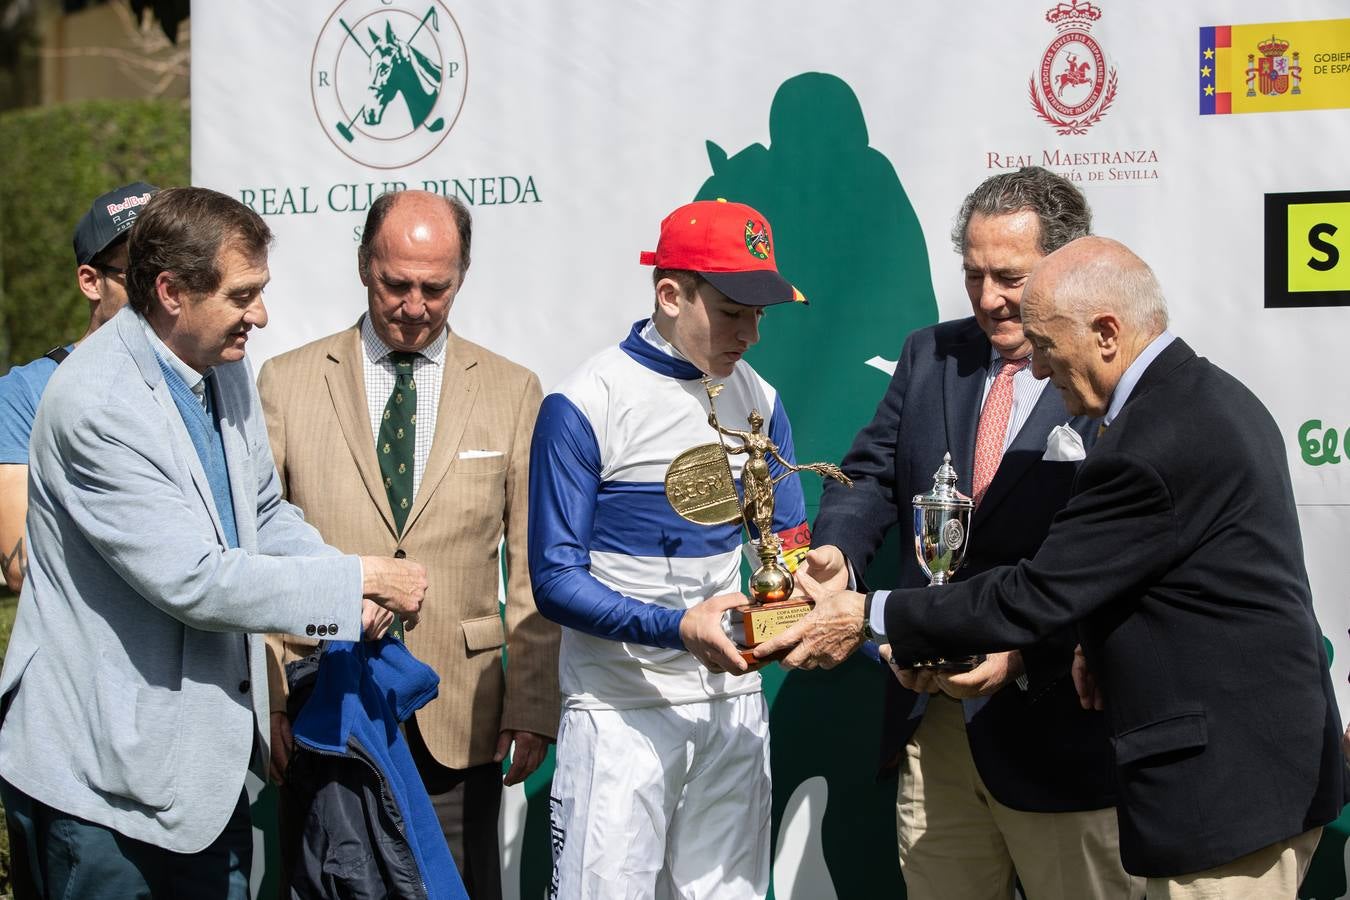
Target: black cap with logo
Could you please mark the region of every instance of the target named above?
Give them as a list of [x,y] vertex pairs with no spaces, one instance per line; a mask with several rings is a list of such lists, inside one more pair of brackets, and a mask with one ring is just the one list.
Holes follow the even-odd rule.
[[159,189],[145,182],[136,182],[108,192],[98,197],[77,224],[74,235],[73,244],[77,265],[90,264],[95,257],[129,229],[134,223],[141,209]]

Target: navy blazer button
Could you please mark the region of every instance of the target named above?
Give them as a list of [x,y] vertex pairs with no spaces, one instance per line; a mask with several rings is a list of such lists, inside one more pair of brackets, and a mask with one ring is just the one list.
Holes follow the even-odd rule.
[[319,625],[317,629],[318,634],[320,637],[324,637],[328,635],[328,630],[327,626],[323,625]]
[[316,627],[313,623],[306,626],[306,636],[314,636],[316,633]]
[[239,690],[241,694],[247,694],[251,687],[250,680],[242,680],[239,685]]

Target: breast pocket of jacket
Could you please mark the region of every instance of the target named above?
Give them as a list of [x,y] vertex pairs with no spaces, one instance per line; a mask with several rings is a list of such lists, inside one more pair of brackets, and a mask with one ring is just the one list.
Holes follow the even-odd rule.
[[484,449],[463,449],[458,451],[454,460],[449,470],[450,474],[461,475],[478,475],[498,473],[503,471],[507,464],[507,458],[504,452],[500,450]]
[[448,470],[448,477],[442,488],[450,488],[450,501],[457,511],[459,527],[468,534],[481,535],[495,543],[503,512],[507,467],[507,459],[504,453],[495,452],[491,455],[485,455],[488,451],[461,451]]
[[152,809],[167,809],[176,796],[176,761],[182,714],[182,693],[166,688],[128,683],[120,673],[108,666],[100,666],[91,684],[89,717],[93,730],[90,740],[83,742],[76,775],[95,791],[128,799]]

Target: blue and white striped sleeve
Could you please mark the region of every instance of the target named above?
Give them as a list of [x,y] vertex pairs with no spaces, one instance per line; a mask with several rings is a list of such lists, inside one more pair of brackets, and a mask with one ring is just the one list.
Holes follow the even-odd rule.
[[528,557],[536,604],[542,615],[564,626],[602,638],[664,648],[685,649],[678,627],[685,611],[657,606],[631,598],[600,583],[590,572],[590,547],[601,476],[601,455],[593,428],[581,411],[565,396],[554,393],[544,398],[533,435],[530,463]]

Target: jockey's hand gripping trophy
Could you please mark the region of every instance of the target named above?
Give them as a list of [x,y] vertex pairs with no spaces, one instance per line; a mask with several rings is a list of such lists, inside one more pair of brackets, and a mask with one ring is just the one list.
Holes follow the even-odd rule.
[[[695,446],[674,458],[665,477],[666,494],[676,512],[689,521],[702,525],[741,524],[754,543],[760,564],[751,575],[749,586],[750,603],[731,610],[724,622],[729,637],[742,649],[742,657],[754,667],[768,661],[754,657],[752,648],[796,624],[815,604],[807,598],[790,599],[795,579],[781,561],[781,538],[772,529],[775,505],[774,485],[792,472],[811,471],[852,487],[852,482],[835,464],[824,462],[797,465],[784,458],[775,442],[763,431],[764,419],[757,409],[748,414],[749,431],[723,428],[716,417],[715,398],[723,389],[704,376],[703,382],[709,401],[708,423],[718,432],[719,442]],[[742,469],[743,501],[737,493],[728,457],[741,454],[747,457]],[[771,455],[784,469],[774,478],[767,462]],[[727,446],[722,436],[739,440],[739,446]]]

